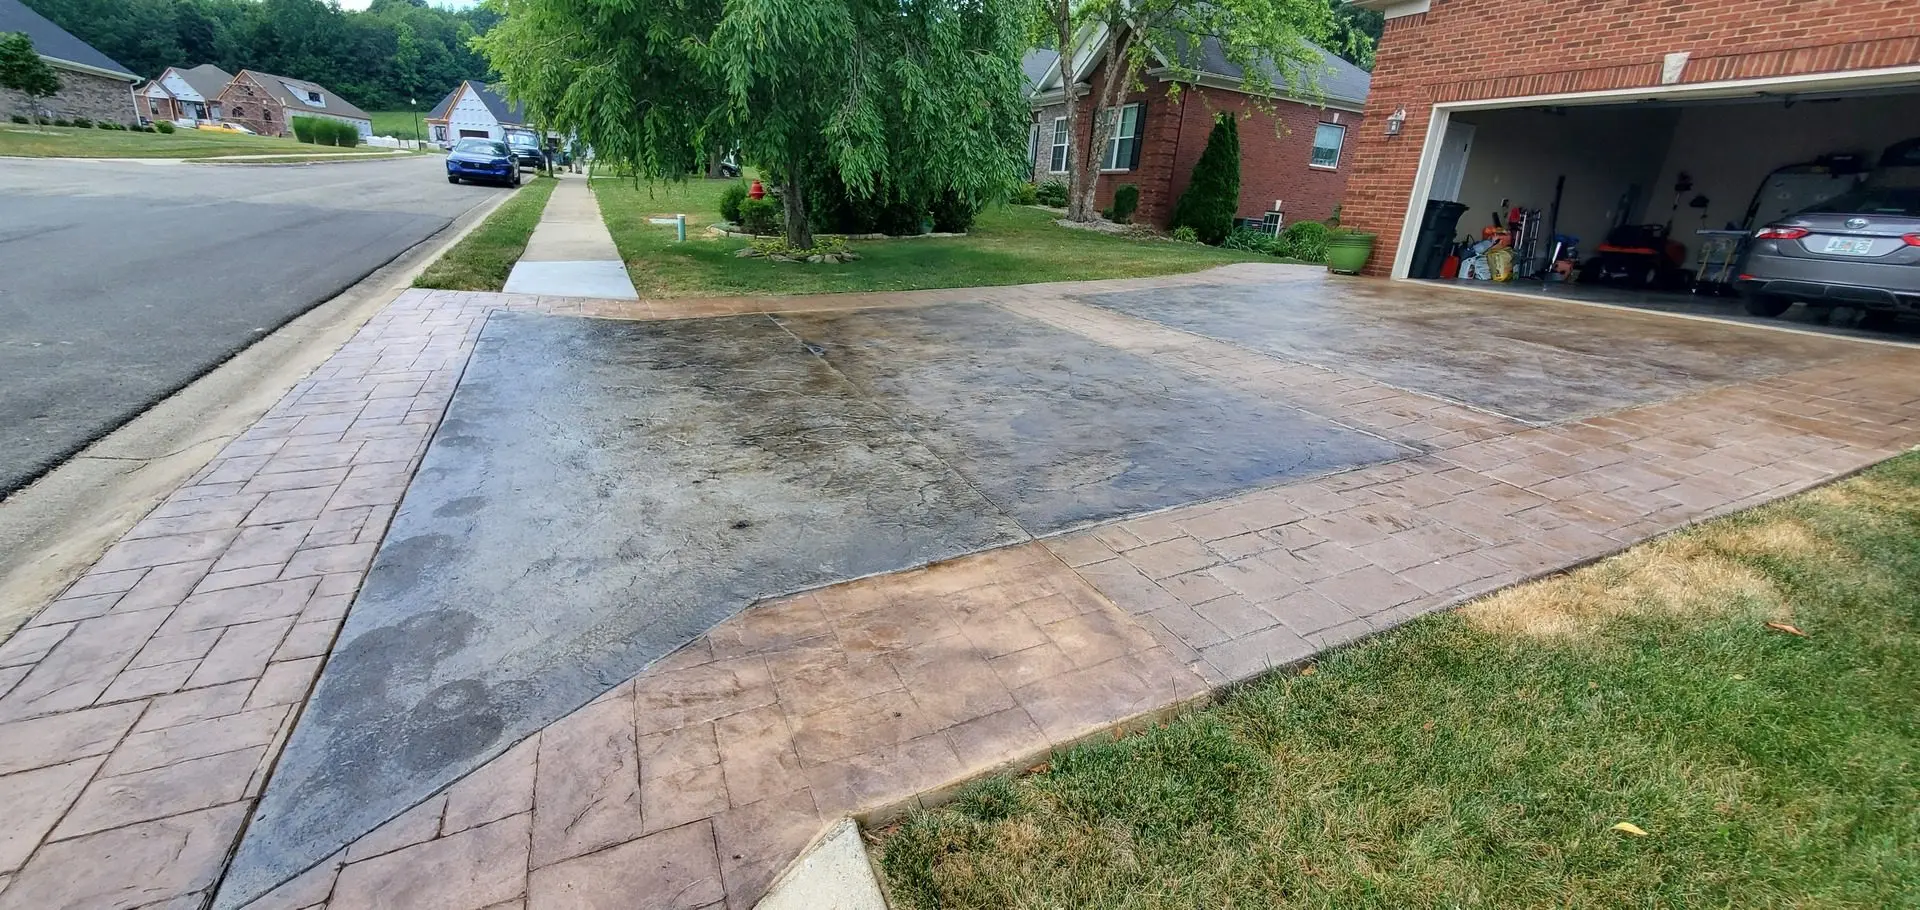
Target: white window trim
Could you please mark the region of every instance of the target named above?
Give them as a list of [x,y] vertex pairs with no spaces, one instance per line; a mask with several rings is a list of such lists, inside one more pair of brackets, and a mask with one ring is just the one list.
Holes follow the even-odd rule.
[[[1067,119],[1063,116],[1054,118],[1048,146],[1049,153],[1048,174],[1064,174],[1069,173],[1068,165],[1072,154],[1070,131],[1063,130],[1062,126]],[[1054,151],[1065,149],[1058,157],[1063,166],[1059,169],[1053,169],[1053,163],[1056,158]]]
[[1107,115],[1115,121],[1109,126],[1110,134],[1102,154],[1102,167],[1099,173],[1106,174],[1128,173],[1132,171],[1130,154],[1128,166],[1119,166],[1117,159],[1119,144],[1123,139],[1131,139],[1138,144],[1144,131],[1141,113],[1135,113],[1134,132],[1129,136],[1123,137],[1118,131],[1119,126],[1124,123],[1125,113],[1129,108],[1138,111],[1145,109],[1143,104],[1135,102],[1109,109]]
[[[1346,133],[1346,125],[1326,121],[1322,121],[1316,124],[1316,140],[1310,148],[1309,168],[1332,171],[1338,171],[1340,160],[1344,152],[1344,141]],[[1318,130],[1323,127],[1331,127],[1340,130],[1340,144],[1334,148],[1334,160],[1332,164],[1322,164],[1313,160],[1314,153],[1320,147],[1317,142]]]

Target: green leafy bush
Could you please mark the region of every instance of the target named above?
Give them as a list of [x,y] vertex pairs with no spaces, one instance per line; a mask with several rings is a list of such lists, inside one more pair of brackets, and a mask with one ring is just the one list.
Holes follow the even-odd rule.
[[165,134],[171,134],[175,132],[176,127],[171,121],[161,120],[154,124],[155,129],[160,133]]
[[1314,221],[1299,221],[1282,228],[1279,239],[1279,255],[1311,262],[1325,262],[1328,239],[1334,230],[1327,223]]
[[1064,181],[1051,180],[1038,185],[1036,189],[1036,196],[1039,204],[1051,207],[1063,207],[1067,205],[1068,187]]
[[750,189],[746,181],[735,181],[727,186],[721,194],[718,207],[722,220],[737,225],[741,222],[741,204],[747,200]]
[[879,233],[894,236],[909,236],[925,233],[929,207],[902,188],[877,179],[872,192],[864,196],[855,193],[841,181],[838,175],[829,173],[811,191],[809,210],[815,232],[853,234]]
[[32,121],[24,115],[15,114],[10,117],[11,122],[18,124],[28,124]]
[[53,126],[60,127],[69,127],[72,125],[71,121],[65,118],[56,118],[52,123]]
[[94,124],[91,119],[85,118],[73,118],[71,125],[77,128],[92,129]]
[[756,235],[782,233],[782,214],[780,204],[770,196],[760,199],[745,199],[740,206],[740,219],[738,223],[743,230]]
[[1116,188],[1111,208],[1108,211],[1108,217],[1113,221],[1119,223],[1129,223],[1138,206],[1139,198],[1139,188],[1132,184],[1123,184]]
[[1222,248],[1241,250],[1272,255],[1280,255],[1280,240],[1261,231],[1244,228],[1235,228],[1219,244]]
[[1174,229],[1171,236],[1176,241],[1187,243],[1199,243],[1199,238],[1197,233],[1191,226],[1181,226]]
[[290,125],[298,142],[309,144],[316,144],[321,122],[320,118],[305,116],[296,116],[290,119]]
[[1038,199],[1038,189],[1033,183],[1021,183],[1014,192],[1010,200],[1014,205],[1034,205]]
[[1240,185],[1240,148],[1235,117],[1223,113],[1217,117],[1204,151],[1194,167],[1190,184],[1177,203],[1172,221],[1174,227],[1191,226],[1203,242],[1220,245],[1233,229],[1233,219],[1238,208]]
[[952,189],[948,189],[937,198],[931,207],[931,217],[934,231],[945,233],[964,233],[969,230],[977,213],[978,207]]

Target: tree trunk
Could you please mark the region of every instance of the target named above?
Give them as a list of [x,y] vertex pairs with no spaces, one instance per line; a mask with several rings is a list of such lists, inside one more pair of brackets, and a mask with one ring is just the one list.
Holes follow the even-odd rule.
[[815,245],[808,214],[806,190],[807,175],[802,165],[794,164],[789,167],[787,180],[782,192],[786,239],[789,245],[797,249],[809,249]]
[[1103,113],[1115,109],[1120,102],[1123,89],[1130,81],[1127,77],[1130,65],[1127,59],[1133,35],[1123,26],[1116,24],[1109,27],[1105,58],[1106,70],[1098,91],[1090,94],[1094,105],[1086,145],[1076,149],[1081,166],[1087,177],[1070,201],[1069,217],[1076,221],[1094,221],[1098,215],[1098,180],[1107,144],[1117,123],[1110,123]]
[[1074,221],[1090,221],[1083,204],[1083,184],[1095,182],[1087,178],[1084,157],[1077,152],[1081,132],[1078,99],[1072,82],[1074,61],[1078,55],[1078,49],[1073,40],[1076,30],[1071,14],[1071,0],[1057,0],[1055,7],[1055,24],[1059,34],[1061,81],[1064,92],[1065,116],[1069,135],[1067,161],[1068,180],[1067,219]]

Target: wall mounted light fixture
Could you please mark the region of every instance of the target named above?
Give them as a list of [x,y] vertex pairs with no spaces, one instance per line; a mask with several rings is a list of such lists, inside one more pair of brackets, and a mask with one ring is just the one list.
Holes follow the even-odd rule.
[[1405,108],[1401,106],[1386,118],[1386,136],[1398,136],[1402,130],[1407,116]]

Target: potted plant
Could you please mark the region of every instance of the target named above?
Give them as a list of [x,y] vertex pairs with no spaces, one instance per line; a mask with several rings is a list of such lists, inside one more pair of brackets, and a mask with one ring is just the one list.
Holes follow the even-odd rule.
[[1357,274],[1363,269],[1371,254],[1376,238],[1376,234],[1344,228],[1333,230],[1327,237],[1326,256],[1328,271],[1341,274]]

